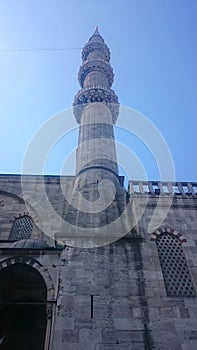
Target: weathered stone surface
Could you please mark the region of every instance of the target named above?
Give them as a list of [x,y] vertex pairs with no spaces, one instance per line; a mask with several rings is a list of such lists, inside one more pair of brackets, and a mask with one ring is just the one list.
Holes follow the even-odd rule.
[[[150,219],[148,206],[137,228],[138,236],[142,232],[143,239],[134,239],[131,235],[111,244],[98,248],[88,249],[65,247],[61,254],[61,259],[56,255],[39,254],[35,253],[35,257],[47,268],[55,287],[57,283],[57,274],[59,269],[58,289],[56,315],[54,327],[53,349],[62,349],[66,348],[75,349],[143,349],[145,344],[149,344],[149,349],[180,349],[196,349],[197,298],[177,297],[172,299],[166,295],[164,282],[155,242],[151,240],[151,234],[147,234],[147,226]],[[186,195],[182,195],[176,207],[171,208],[162,227],[168,227],[175,230],[186,240],[182,244],[187,263],[196,287],[197,262],[196,254],[196,235],[196,212],[193,208],[196,204],[195,198],[191,197],[184,199]],[[10,217],[17,216],[19,212],[26,211],[26,207],[20,198],[21,189],[19,176],[7,177],[0,178],[0,184],[3,191],[2,199],[5,205],[0,207],[2,215],[2,237],[8,238],[11,227]],[[59,183],[58,179],[50,180],[48,184],[46,178],[45,183],[51,203],[55,203],[53,196],[57,197]],[[30,194],[38,186],[39,178],[31,177]],[[56,206],[60,213],[64,206],[61,200],[65,200],[60,196]],[[179,210],[187,228],[187,220],[189,223],[188,228],[183,230],[180,219]],[[14,193],[18,194],[19,198],[8,195],[10,188],[15,188]],[[52,216],[48,221],[49,227],[54,225]],[[36,234],[39,238],[44,237],[42,233],[38,230]],[[4,251],[0,261],[5,261],[6,252]],[[144,195],[141,193],[139,200],[142,201]],[[72,186],[72,181],[68,179],[68,185]],[[91,307],[91,294],[93,298],[93,304]],[[46,236],[46,241],[51,244],[50,240]],[[14,252],[9,251],[9,255],[13,256]],[[150,199],[148,205],[152,205]],[[184,200],[188,203],[186,207]]]

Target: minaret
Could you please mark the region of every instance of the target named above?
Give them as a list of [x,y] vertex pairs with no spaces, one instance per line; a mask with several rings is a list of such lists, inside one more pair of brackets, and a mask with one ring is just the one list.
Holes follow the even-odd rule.
[[[98,27],[85,45],[82,51],[82,64],[79,71],[78,77],[81,88],[75,97],[73,106],[75,118],[80,125],[79,131],[78,146],[76,154],[76,171],[75,178],[70,195],[69,201],[65,201],[64,212],[64,219],[66,223],[71,224],[65,230],[68,237],[80,246],[93,246],[105,244],[114,240],[117,234],[119,238],[123,230],[120,218],[126,207],[126,192],[123,187],[118,173],[118,169],[114,136],[113,124],[115,124],[119,111],[119,106],[118,99],[114,92],[111,88],[114,76],[112,68],[110,64],[110,52],[99,32]],[[112,222],[113,229],[109,228]]]
[[118,175],[118,170],[114,136],[113,125],[116,121],[119,111],[119,106],[118,99],[111,87],[113,82],[114,76],[112,68],[110,64],[110,51],[99,32],[97,27],[95,31],[83,48],[82,53],[82,65],[79,71],[78,78],[81,88],[75,97],[74,104],[73,103],[75,117],[80,126],[77,152],[76,157],[76,180],[80,191],[84,192],[86,197],[95,199],[98,195],[97,190],[98,185],[102,180],[107,179],[114,184],[116,188],[120,188],[120,181]]

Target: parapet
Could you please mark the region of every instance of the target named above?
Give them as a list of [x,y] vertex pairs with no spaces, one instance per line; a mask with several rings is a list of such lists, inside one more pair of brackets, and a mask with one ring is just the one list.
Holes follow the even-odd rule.
[[157,195],[155,196],[162,195],[170,195],[177,196],[181,195],[186,196],[196,196],[197,199],[197,183],[195,182],[181,182],[149,181],[129,181],[129,186],[128,190],[130,195],[135,194],[144,194]]

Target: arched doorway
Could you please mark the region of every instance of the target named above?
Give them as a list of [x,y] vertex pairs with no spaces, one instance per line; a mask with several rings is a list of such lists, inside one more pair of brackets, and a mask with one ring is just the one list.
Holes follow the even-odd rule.
[[47,319],[46,308],[47,294],[47,290],[45,282],[42,276],[36,269],[29,265],[24,263],[15,263],[0,270],[0,350],[43,350],[44,348]]

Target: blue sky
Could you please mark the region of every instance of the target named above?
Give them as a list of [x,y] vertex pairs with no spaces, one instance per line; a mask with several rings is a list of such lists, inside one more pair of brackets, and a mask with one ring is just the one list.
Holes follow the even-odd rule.
[[[197,148],[196,127],[197,74],[196,70],[197,54],[197,0],[168,0],[164,1],[160,0],[90,0],[6,0],[0,0],[0,97],[1,136],[0,140],[1,154],[0,173],[21,173],[24,155],[30,140],[38,128],[53,115],[72,106],[74,96],[79,89],[77,76],[81,60],[81,49],[91,35],[97,25],[111,51],[111,62],[115,75],[114,89],[121,104],[139,111],[155,124],[165,139],[171,151],[174,160],[177,181],[197,181],[196,171],[197,165],[195,152]],[[116,130],[117,139],[131,147],[145,169],[147,178],[151,180],[159,180],[159,174],[153,158],[145,146],[136,138]],[[77,145],[77,131],[75,130],[57,144],[50,156],[44,172],[54,174],[59,174],[66,154]],[[74,173],[74,169],[67,167],[68,174]]]

